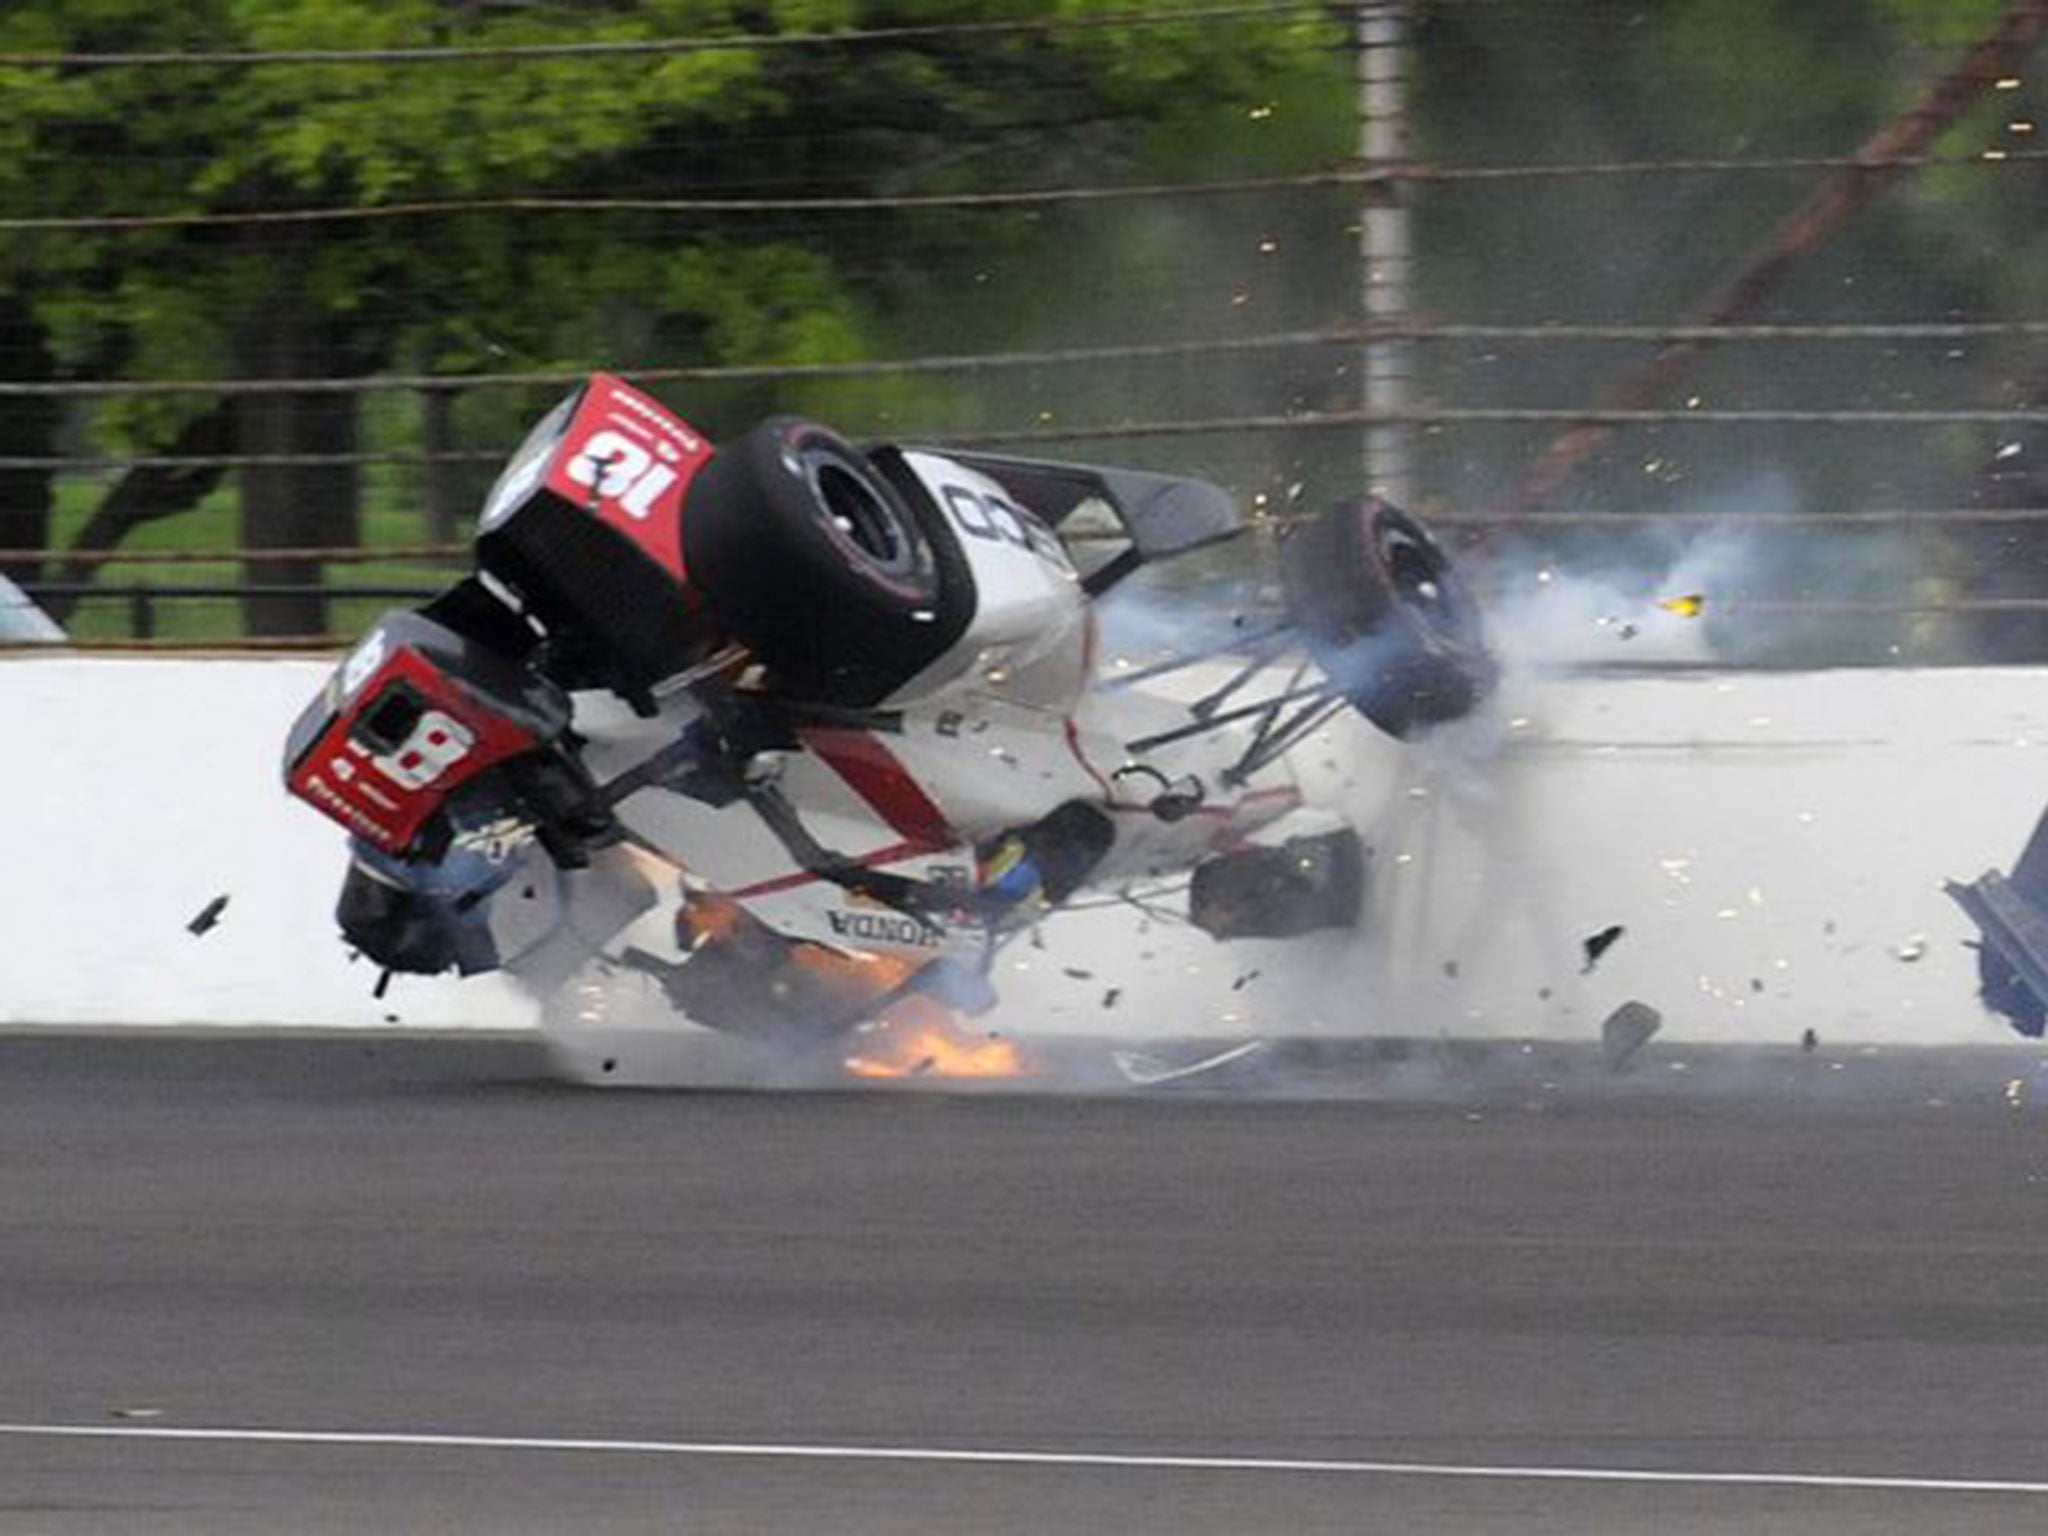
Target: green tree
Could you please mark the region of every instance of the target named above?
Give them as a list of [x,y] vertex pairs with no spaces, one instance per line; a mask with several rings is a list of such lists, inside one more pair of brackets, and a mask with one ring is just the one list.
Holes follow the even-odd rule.
[[[1163,163],[1188,126],[1333,72],[1332,29],[1312,18],[992,32],[932,31],[830,47],[784,46],[787,35],[983,21],[1073,20],[1124,8],[1115,0],[599,0],[572,7],[514,7],[450,0],[21,0],[0,17],[0,54],[54,54],[552,45],[718,36],[739,46],[633,54],[366,65],[333,62],[0,66],[0,215],[237,214],[304,206],[387,211],[374,220],[37,231],[0,253],[0,337],[7,374],[275,379],[361,375],[396,366],[455,372],[508,366],[838,361],[868,354],[895,306],[976,260],[975,241],[1000,220],[875,213],[828,227],[647,212],[604,215],[513,209],[427,216],[398,211],[417,202],[585,197],[879,195],[989,188]],[[349,395],[282,392],[116,402],[92,414],[95,440],[133,449],[340,457],[360,444],[360,417]],[[280,464],[240,472],[244,541],[259,548],[345,543],[354,537],[361,489],[352,466]],[[216,477],[135,470],[105,536],[186,505]],[[254,633],[306,633],[326,627],[317,598],[252,602]],[[54,423],[10,411],[12,444],[54,437]],[[15,533],[47,519],[30,486]],[[316,567],[268,568],[278,582],[316,582]]]

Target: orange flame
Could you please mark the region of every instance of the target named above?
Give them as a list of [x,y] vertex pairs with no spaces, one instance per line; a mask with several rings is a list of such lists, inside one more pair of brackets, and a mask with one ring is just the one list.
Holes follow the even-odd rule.
[[924,1076],[951,1078],[997,1078],[1019,1076],[1026,1070],[1023,1055],[1014,1042],[994,1035],[974,1035],[961,1028],[946,1007],[929,998],[913,995],[899,1000],[882,1020],[860,1031],[857,1049],[843,1060],[845,1069],[852,1076],[868,1078],[902,1078]]

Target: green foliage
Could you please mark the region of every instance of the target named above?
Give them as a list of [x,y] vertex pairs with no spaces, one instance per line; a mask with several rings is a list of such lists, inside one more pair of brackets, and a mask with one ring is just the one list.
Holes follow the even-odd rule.
[[[1306,168],[1346,150],[1346,68],[1334,23],[1298,19],[916,36],[855,48],[774,46],[778,35],[1121,13],[1130,0],[582,0],[570,5],[472,0],[17,0],[0,15],[0,53],[226,53],[550,45],[719,37],[739,45],[697,50],[419,63],[272,62],[0,68],[0,217],[44,220],[167,215],[193,222],[22,231],[0,245],[0,291],[26,297],[66,375],[161,380],[419,371],[440,374],[731,364],[832,364],[904,352],[1032,345],[1058,327],[1098,340],[1106,313],[1136,332],[1175,333],[1183,281],[1171,262],[1124,262],[1116,222],[908,208],[795,219],[505,207],[506,200],[869,197]],[[1009,425],[1022,407],[1007,381],[896,375],[737,382],[661,392],[706,430],[724,433],[769,410],[805,410],[859,429],[978,419]],[[218,397],[178,393],[75,406],[66,440],[95,455],[158,451]],[[369,465],[361,476],[371,537],[421,539],[427,478],[416,466]],[[468,390],[453,403],[460,444],[506,448],[553,389]],[[363,448],[413,454],[423,447],[417,398],[379,394],[359,414]],[[234,542],[232,484],[191,514],[141,530],[136,544]],[[1181,258],[1219,239],[1211,209],[1180,216],[1139,208],[1131,225],[1174,233],[1160,250]],[[368,219],[219,224],[208,217],[292,208],[366,212]],[[105,482],[76,476],[64,488],[58,540],[74,534]],[[165,622],[220,625],[223,611],[164,608]],[[87,630],[121,622],[116,605],[85,608]],[[451,473],[473,497],[490,470],[466,465]],[[273,512],[309,500],[272,478]],[[296,542],[319,542],[317,526],[295,521]],[[273,437],[256,451],[292,450],[289,432]]]
[[[727,48],[669,53],[373,66],[329,63],[3,71],[0,98],[0,214],[212,213],[295,206],[371,209],[424,201],[554,196],[926,191],[1044,179],[1076,165],[1198,165],[1223,142],[1219,125],[1303,82],[1341,79],[1328,23],[1250,21],[913,39],[886,49]],[[642,361],[832,360],[860,355],[901,270],[887,231],[919,222],[870,217],[851,251],[784,227],[531,212],[312,225],[37,233],[0,252],[0,285],[30,294],[73,371],[155,377],[219,372],[240,329],[288,306],[356,320],[366,364],[490,367],[574,354],[596,363],[661,345],[688,351]],[[22,0],[0,18],[0,52],[491,47],[784,33],[1120,11],[1128,0],[873,0],[604,0],[573,6],[481,6],[437,0]],[[943,265],[973,219],[954,217],[931,253]],[[1071,167],[1045,157],[1047,142],[1066,144]]]

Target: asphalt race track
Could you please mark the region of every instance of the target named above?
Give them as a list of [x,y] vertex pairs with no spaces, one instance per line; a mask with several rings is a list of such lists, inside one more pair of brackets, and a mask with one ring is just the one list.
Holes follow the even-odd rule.
[[530,1049],[507,1043],[184,1041],[25,1035],[0,1045],[0,1532],[237,1536],[286,1532],[1399,1533],[2009,1532],[2048,1530],[2048,1054],[1711,1053],[1653,1045],[1622,1075],[1589,1058],[1511,1052],[1482,1061],[1310,1058],[1282,1076],[1143,1095],[605,1092],[548,1085]]

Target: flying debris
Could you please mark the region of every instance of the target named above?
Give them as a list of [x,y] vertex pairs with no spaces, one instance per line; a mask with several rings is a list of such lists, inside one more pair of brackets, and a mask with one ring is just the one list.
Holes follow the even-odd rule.
[[1630,1000],[1615,1009],[1602,1024],[1601,1036],[1603,1053],[1610,1071],[1616,1073],[1625,1071],[1633,1057],[1660,1029],[1662,1020],[1657,1010],[1639,1001]]
[[187,932],[195,936],[202,936],[217,926],[230,899],[226,893],[209,900],[202,908],[186,925]]
[[1703,593],[1691,593],[1660,600],[1656,605],[1660,610],[1686,618],[1697,618],[1703,616],[1707,600]]
[[1587,937],[1581,944],[1585,959],[1580,974],[1590,974],[1604,955],[1625,933],[1625,926],[1614,923]]
[[1802,1053],[1811,1054],[1818,1049],[1819,1039],[1816,1029],[1809,1027],[1802,1032],[1800,1046]]
[[2044,812],[2009,875],[1991,869],[1971,883],[1946,882],[1945,889],[1983,934],[1978,949],[1979,997],[1986,1007],[2003,1016],[2020,1036],[2039,1040],[2048,1028],[2048,812]]

